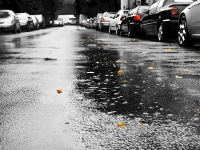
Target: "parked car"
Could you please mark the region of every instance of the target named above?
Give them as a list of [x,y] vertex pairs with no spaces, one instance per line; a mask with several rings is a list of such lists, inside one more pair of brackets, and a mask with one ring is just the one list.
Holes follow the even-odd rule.
[[25,13],[16,13],[16,16],[19,20],[21,27],[22,30],[31,31],[35,30],[34,29],[34,23],[32,18],[31,18],[29,14]]
[[16,16],[15,13],[11,10],[0,10],[0,31],[12,31],[12,33],[17,34],[15,33],[19,33],[21,32],[21,28],[19,20],[14,16]]
[[113,18],[115,16],[116,12],[104,12],[100,20],[99,26],[99,30],[102,31],[106,28],[109,28],[110,24],[110,22]]
[[52,21],[52,25],[51,23],[52,27],[59,27],[60,26],[60,22],[57,20]]
[[93,19],[93,24],[92,22],[93,26],[93,29],[96,29],[96,23],[95,23],[97,19],[95,16]]
[[187,7],[182,11],[179,17],[178,34],[178,44],[182,47],[189,47],[194,46],[194,44],[198,41],[196,40],[200,40],[200,13],[199,15],[200,9],[200,1],[198,0]]
[[[139,5],[135,8],[130,10],[129,11],[125,17],[124,15],[124,18],[122,22],[121,21],[121,26],[120,35],[122,36],[126,33],[128,33],[128,37],[133,37],[134,35],[137,36],[141,36],[142,32],[141,34],[141,29],[140,25],[141,23],[141,18],[145,15],[145,11],[146,13],[149,7],[148,5]],[[123,19],[123,16],[122,17]]]
[[33,19],[34,27],[35,30],[39,30],[40,26],[39,28],[39,22],[37,18],[33,15],[31,15],[29,16]]
[[94,19],[92,18],[90,18],[88,23],[88,27],[89,29],[93,29],[94,27]]
[[158,0],[158,1],[152,4],[149,9],[147,15],[145,15],[142,19],[141,27],[142,27],[143,34],[144,34],[147,36],[155,36],[157,35],[159,41],[165,41],[169,39],[173,38],[177,36],[178,18],[181,11],[186,7],[192,3],[193,3],[193,0]]
[[99,28],[100,23],[102,15],[104,14],[102,13],[98,13],[96,19],[94,23],[95,25],[95,29],[98,30]]
[[114,19],[111,19],[109,27],[109,31],[110,35],[111,33],[116,32],[117,35],[119,35],[120,31],[121,23],[125,16],[128,12],[128,10],[119,10],[115,15],[113,18]]
[[42,14],[39,14],[35,15],[39,22],[39,24],[41,29],[45,29],[46,27],[45,19],[43,15]]
[[81,27],[85,26],[86,20],[83,20],[81,23]]

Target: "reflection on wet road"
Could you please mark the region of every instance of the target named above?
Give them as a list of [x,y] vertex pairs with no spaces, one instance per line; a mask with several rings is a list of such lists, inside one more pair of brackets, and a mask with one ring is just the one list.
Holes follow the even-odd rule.
[[1,148],[7,150],[13,149],[18,150],[36,150],[52,150],[71,149],[75,150],[114,149],[146,149],[200,149],[199,139],[200,125],[199,117],[200,111],[200,106],[199,102],[200,94],[199,78],[200,54],[197,47],[189,49],[181,49],[175,42],[171,43],[170,42],[162,43],[153,41],[136,39],[131,39],[74,26],[66,26],[62,28],[54,28],[28,33],[23,33],[19,35],[3,35],[0,39],[0,61],[1,65],[0,72],[0,76],[2,81],[0,87],[1,107],[0,116]]

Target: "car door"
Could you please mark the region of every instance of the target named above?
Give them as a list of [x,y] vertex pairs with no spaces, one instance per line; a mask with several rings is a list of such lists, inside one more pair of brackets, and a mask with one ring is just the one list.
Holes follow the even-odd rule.
[[155,26],[157,26],[157,22],[155,20],[155,15],[157,8],[158,5],[160,1],[156,1],[158,2],[152,4],[149,9],[148,12],[148,14],[143,17],[142,20],[142,27],[146,34],[147,35],[155,35],[154,30],[155,30]]
[[191,10],[191,18],[189,18],[190,22],[191,35],[192,34],[200,34],[200,16],[199,12],[200,8],[200,1],[198,1],[194,2],[197,3],[190,8]]

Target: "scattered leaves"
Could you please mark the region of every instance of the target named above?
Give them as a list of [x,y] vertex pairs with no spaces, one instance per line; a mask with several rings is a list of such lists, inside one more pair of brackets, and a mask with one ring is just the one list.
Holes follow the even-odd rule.
[[188,72],[187,68],[186,70],[185,68],[184,72]]
[[115,61],[118,63],[121,61],[119,60]]

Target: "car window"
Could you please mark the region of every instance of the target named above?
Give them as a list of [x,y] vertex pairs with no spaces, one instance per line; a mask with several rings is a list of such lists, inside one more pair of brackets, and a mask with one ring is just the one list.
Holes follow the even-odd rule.
[[146,12],[148,10],[149,6],[140,6],[138,12],[139,13],[143,13],[145,11]]
[[150,15],[154,14],[158,5],[159,0],[158,2],[152,4],[149,9],[149,15]]
[[9,12],[0,12],[0,18],[8,18],[10,16]]

